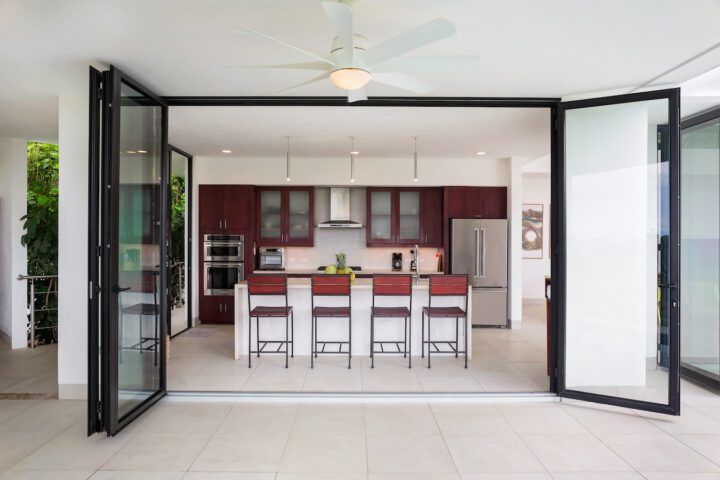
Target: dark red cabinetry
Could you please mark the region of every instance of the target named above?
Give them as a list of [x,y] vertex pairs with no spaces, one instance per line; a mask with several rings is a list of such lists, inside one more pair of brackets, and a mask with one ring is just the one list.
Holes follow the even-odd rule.
[[369,187],[367,191],[366,206],[366,243],[368,247],[385,246],[442,246],[442,188],[437,188]]
[[256,226],[258,246],[306,246],[310,247],[314,245],[314,187],[257,187],[256,192]]
[[452,186],[450,187],[445,187],[445,205],[447,218],[472,218],[503,219],[507,218],[507,187],[478,187]]

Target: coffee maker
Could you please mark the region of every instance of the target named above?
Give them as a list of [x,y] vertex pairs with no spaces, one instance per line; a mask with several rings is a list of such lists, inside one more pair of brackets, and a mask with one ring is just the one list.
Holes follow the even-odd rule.
[[401,271],[403,266],[402,256],[402,252],[396,252],[392,253],[392,270],[395,271]]

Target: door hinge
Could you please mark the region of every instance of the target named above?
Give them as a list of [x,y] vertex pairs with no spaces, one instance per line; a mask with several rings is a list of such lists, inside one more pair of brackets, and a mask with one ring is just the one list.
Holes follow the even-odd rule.
[[102,255],[102,247],[101,245],[97,245],[96,248],[96,255],[99,257],[103,256]]
[[102,421],[103,417],[103,412],[102,403],[101,401],[97,401],[96,406],[96,413],[97,419],[98,421]]

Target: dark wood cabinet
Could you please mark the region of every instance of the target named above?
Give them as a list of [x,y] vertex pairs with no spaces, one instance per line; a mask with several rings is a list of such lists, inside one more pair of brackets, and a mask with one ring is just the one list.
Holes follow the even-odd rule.
[[199,185],[199,228],[206,233],[226,233],[247,234],[252,232],[254,227],[255,197],[253,186],[241,185]]
[[256,221],[257,241],[259,246],[314,246],[314,187],[257,187],[256,192]]
[[200,320],[202,324],[230,324],[234,323],[234,297],[230,296],[205,296],[201,298],[200,307]]
[[450,187],[445,187],[445,197],[446,215],[447,219],[456,218],[472,218],[503,219],[507,219],[507,187],[480,187],[452,186]]
[[442,190],[438,188],[405,188],[401,187],[389,188],[370,187],[367,189],[366,206],[367,217],[366,224],[366,246],[442,246]]

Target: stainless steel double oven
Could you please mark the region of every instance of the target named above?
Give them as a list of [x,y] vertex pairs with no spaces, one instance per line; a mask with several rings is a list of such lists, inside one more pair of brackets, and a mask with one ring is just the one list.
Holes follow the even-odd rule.
[[244,281],[244,253],[245,243],[243,235],[207,234],[204,237],[204,295],[209,296],[224,296],[233,295],[235,284]]

